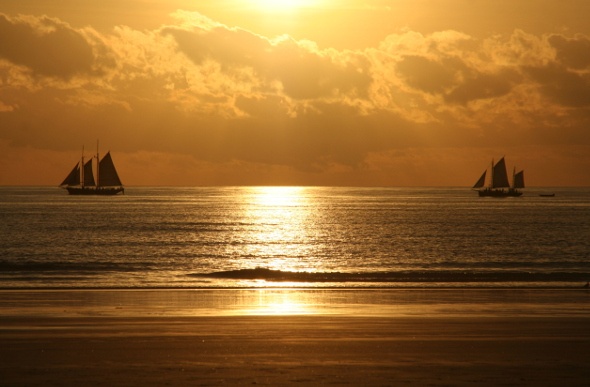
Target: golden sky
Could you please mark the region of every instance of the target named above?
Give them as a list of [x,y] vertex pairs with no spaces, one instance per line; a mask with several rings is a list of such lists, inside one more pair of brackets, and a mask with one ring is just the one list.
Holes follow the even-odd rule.
[[88,157],[100,139],[102,153],[110,150],[125,185],[340,185],[383,186],[472,186],[491,160],[505,155],[509,167],[524,168],[528,186],[590,186],[590,2],[586,0],[389,0],[84,0],[0,0],[0,185],[58,185],[81,155],[83,144]]

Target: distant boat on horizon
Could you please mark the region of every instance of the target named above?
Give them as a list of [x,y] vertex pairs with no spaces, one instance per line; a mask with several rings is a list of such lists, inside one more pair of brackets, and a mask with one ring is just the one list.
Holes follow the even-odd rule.
[[[97,154],[85,163],[84,158],[84,149],[83,147],[81,160],[76,164],[72,170],[60,185],[61,188],[65,188],[70,195],[115,195],[119,193],[124,193],[124,188],[116,170],[109,151],[102,159],[99,158],[98,143],[97,144]],[[96,160],[96,182],[93,173],[94,168],[92,160]]]
[[513,171],[512,186],[509,182],[504,157],[502,157],[495,165],[492,158],[491,167],[490,178],[486,185],[487,168],[483,173],[479,179],[472,188],[477,189],[480,197],[520,197],[523,193],[519,189],[525,188],[524,177],[524,171],[522,170],[517,173],[515,167]]

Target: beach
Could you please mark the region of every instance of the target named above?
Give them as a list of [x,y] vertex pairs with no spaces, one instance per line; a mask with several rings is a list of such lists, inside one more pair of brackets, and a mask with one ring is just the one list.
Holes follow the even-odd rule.
[[535,290],[519,289],[512,291],[484,289],[454,290],[390,290],[368,291],[356,290],[253,289],[249,290],[51,290],[2,290],[0,333],[0,384],[11,386],[49,385],[196,385],[200,386],[215,385],[500,385],[586,385],[590,379],[590,332],[589,293],[584,290]]

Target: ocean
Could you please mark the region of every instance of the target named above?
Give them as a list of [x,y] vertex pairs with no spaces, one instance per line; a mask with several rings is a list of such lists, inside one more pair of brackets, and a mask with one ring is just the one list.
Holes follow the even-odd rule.
[[[590,281],[590,188],[528,189],[520,198],[482,198],[467,188],[357,188],[335,187],[226,187],[166,188],[127,187],[125,194],[112,197],[70,196],[63,190],[52,187],[0,187],[0,289],[70,289],[250,288],[271,287],[321,288],[512,288],[577,288]],[[540,197],[539,192],[555,192],[555,197]]]

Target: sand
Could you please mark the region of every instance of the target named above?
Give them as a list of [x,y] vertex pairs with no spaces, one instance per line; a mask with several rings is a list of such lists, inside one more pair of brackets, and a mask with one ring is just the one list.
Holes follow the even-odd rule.
[[[147,385],[156,386],[279,385],[320,385],[381,386],[394,385],[587,386],[590,380],[590,293],[583,291],[570,292],[521,290],[508,293],[481,290],[434,292],[417,292],[398,290],[371,292],[338,290],[318,292],[276,290],[275,291],[66,291],[60,292],[0,291],[0,385],[13,386]],[[306,300],[306,304],[291,300]]]

